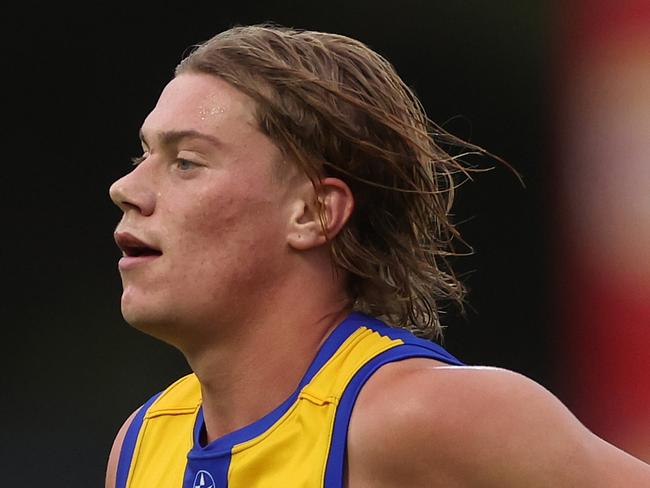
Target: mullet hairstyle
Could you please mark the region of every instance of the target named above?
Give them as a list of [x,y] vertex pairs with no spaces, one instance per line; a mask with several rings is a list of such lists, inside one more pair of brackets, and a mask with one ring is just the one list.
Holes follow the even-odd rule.
[[[445,259],[454,254],[453,243],[461,236],[449,217],[458,175],[468,178],[471,169],[458,159],[469,154],[488,154],[485,150],[447,133],[428,118],[420,102],[387,60],[359,41],[340,35],[263,24],[234,27],[193,48],[177,67],[174,74],[201,73],[218,76],[254,100],[259,128],[278,145],[286,160],[295,165],[309,177],[317,192],[320,179],[327,176],[340,178],[350,186],[355,199],[355,207],[350,222],[329,242],[334,265],[348,272],[347,290],[357,310],[376,316],[396,326],[408,329],[423,337],[441,340],[440,305],[442,301],[451,301],[463,308],[464,288]],[[454,157],[442,149],[461,149]]]

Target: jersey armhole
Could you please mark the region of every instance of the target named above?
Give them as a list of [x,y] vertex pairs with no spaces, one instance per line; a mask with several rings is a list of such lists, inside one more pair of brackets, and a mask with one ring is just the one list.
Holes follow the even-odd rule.
[[349,423],[352,411],[362,387],[368,380],[381,366],[404,359],[417,358],[429,358],[460,366],[462,363],[452,356],[446,357],[422,346],[409,344],[400,346],[387,350],[368,361],[353,377],[346,387],[339,402],[335,416],[329,452],[324,475],[324,488],[342,488],[345,462],[347,451],[347,440]]
[[161,391],[153,396],[144,404],[140,407],[128,428],[120,450],[116,472],[116,481],[115,488],[126,488],[130,471],[131,465],[141,428],[146,414],[149,409],[156,399],[163,393]]

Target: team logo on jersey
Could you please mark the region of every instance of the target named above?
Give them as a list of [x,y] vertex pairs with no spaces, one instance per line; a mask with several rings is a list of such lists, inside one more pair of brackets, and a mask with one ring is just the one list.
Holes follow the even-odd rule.
[[211,474],[204,470],[199,470],[196,475],[193,484],[193,488],[215,488],[216,486],[213,478]]

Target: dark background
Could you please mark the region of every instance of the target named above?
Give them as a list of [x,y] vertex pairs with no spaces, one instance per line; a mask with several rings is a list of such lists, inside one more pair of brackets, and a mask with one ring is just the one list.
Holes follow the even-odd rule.
[[115,433],[128,414],[154,393],[188,370],[181,354],[125,325],[119,311],[120,283],[112,232],[121,214],[107,196],[110,183],[129,170],[129,158],[139,153],[137,130],[188,47],[233,25],[271,21],[290,26],[335,32],[360,39],[388,58],[420,97],[430,117],[450,131],[506,159],[524,175],[525,189],[503,165],[480,175],[461,189],[455,212],[466,240],[476,249],[474,255],[455,261],[471,291],[465,319],[451,310],[446,319],[446,347],[468,363],[500,366],[522,372],[555,391],[553,322],[548,299],[552,246],[549,208],[553,197],[548,145],[549,18],[543,2],[478,1],[314,2],[277,1],[255,3],[242,1],[233,6],[213,2],[211,8],[191,3],[176,6],[57,8],[26,5],[10,19],[12,60],[5,64],[7,104],[14,109],[7,116],[10,152],[4,166],[5,234],[2,259],[6,283],[3,304],[4,416],[0,485],[67,487],[102,486],[106,459]]

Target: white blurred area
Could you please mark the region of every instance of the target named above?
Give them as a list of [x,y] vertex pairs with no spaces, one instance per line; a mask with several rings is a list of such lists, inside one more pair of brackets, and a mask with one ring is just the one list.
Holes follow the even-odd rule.
[[[581,60],[569,85],[568,99],[571,107],[567,113],[565,163],[562,170],[571,232],[569,236],[575,246],[580,247],[588,259],[597,263],[603,273],[622,275],[646,285],[650,283],[650,42],[640,43],[631,38],[612,42],[591,59]],[[650,294],[650,290],[640,288],[638,292]]]
[[558,332],[566,338],[561,347],[559,371],[577,415],[594,431],[616,445],[650,462],[650,1],[574,0],[558,10],[558,15],[566,15],[559,38],[565,49],[555,80],[559,89],[557,146],[558,222],[561,250],[556,271],[556,300],[562,312]]

